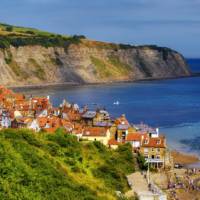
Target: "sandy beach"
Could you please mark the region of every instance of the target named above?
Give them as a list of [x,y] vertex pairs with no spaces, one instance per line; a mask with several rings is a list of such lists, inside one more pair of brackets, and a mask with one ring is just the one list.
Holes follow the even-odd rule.
[[176,151],[172,151],[171,153],[174,161],[174,163],[178,163],[184,165],[188,165],[200,162],[199,158],[195,155],[189,154],[184,153]]

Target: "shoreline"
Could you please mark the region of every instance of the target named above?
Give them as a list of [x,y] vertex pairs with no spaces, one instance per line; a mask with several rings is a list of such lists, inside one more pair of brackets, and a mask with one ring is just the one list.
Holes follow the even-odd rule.
[[191,165],[192,167],[192,165],[196,165],[199,166],[200,169],[200,160],[198,156],[194,154],[191,154],[175,150],[172,150],[171,153],[171,155],[173,158],[174,163],[177,163],[182,165],[187,168],[188,167]]
[[136,83],[152,81],[152,82],[155,81],[169,80],[178,79],[189,78],[196,77],[200,77],[200,73],[192,73],[191,75],[187,76],[170,77],[160,78],[147,78],[135,80],[128,80],[118,81],[114,81],[91,83],[87,83],[81,82],[83,83],[77,82],[67,82],[49,83],[31,84],[23,85],[19,85],[13,86],[15,85],[10,85],[6,86],[7,88],[14,89],[38,89],[43,88],[56,87],[73,86],[82,86],[99,85],[112,85],[122,83]]

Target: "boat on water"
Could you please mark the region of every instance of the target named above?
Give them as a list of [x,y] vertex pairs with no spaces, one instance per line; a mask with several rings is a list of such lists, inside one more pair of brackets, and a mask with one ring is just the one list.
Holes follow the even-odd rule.
[[113,101],[113,105],[119,105],[120,104],[119,101],[115,101],[114,103]]

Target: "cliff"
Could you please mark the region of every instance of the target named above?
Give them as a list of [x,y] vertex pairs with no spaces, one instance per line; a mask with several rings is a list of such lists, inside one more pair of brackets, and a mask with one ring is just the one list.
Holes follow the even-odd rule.
[[182,55],[175,51],[168,48],[153,46],[136,46],[116,44],[93,41],[85,39],[83,36],[76,36],[70,37],[57,35],[53,35],[35,32],[29,30],[23,31],[16,29],[11,32],[4,27],[4,31],[0,32],[0,83],[9,86],[19,86],[32,84],[55,83],[73,82],[76,83],[98,83],[124,81],[128,81],[146,79],[156,79],[177,77],[190,75],[190,71]]

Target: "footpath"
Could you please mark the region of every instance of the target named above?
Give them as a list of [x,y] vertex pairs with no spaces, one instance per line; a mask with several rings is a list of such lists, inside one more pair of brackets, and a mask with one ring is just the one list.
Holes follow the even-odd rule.
[[136,193],[139,198],[139,200],[167,200],[167,196],[156,186],[152,184],[151,185],[151,190],[149,189],[147,181],[141,173],[142,172],[136,172],[132,174],[128,176],[127,175],[128,182],[134,192],[135,193]]

